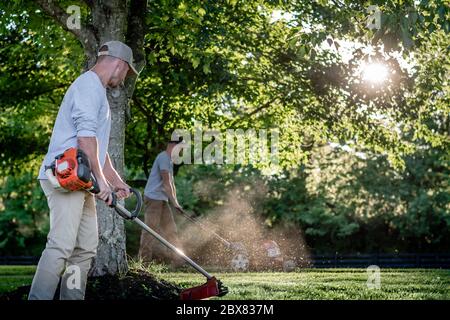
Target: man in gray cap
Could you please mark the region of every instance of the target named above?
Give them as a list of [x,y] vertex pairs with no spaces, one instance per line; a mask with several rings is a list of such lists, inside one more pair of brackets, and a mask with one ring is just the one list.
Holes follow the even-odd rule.
[[129,197],[129,187],[121,178],[114,168],[107,152],[111,125],[111,114],[106,94],[106,87],[114,88],[122,84],[128,74],[138,74],[133,64],[132,50],[120,41],[110,41],[101,46],[96,65],[90,70],[84,73],[73,82],[67,91],[61,104],[54,126],[48,150],[40,169],[39,179],[50,209],[50,228],[45,249],[42,254],[34,277],[29,295],[30,300],[49,300],[53,298],[61,277],[60,299],[84,299],[87,275],[90,268],[92,258],[96,255],[98,236],[95,200],[93,195],[85,191],[62,192],[54,188],[45,175],[45,166],[49,166],[59,154],[72,147],[76,147],[84,151],[88,157],[92,171],[97,180],[100,191],[97,197],[111,204],[111,192],[115,191],[119,198]]

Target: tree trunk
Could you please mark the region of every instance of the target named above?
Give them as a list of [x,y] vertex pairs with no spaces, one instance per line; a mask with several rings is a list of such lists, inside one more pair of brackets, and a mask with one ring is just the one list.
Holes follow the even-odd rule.
[[[65,29],[73,33],[78,39],[82,45],[87,59],[86,70],[90,68],[95,64],[97,51],[100,45],[111,40],[118,40],[127,43],[132,48],[135,62],[139,71],[145,64],[145,57],[143,48],[145,27],[144,29],[147,0],[135,0],[131,1],[119,0],[100,0],[84,1],[90,8],[90,24],[81,26],[81,29],[72,30],[67,27],[67,21],[68,17],[65,8],[60,7],[52,0],[35,0],[42,9]],[[97,201],[97,210],[99,234],[99,241],[98,252],[89,274],[97,276],[127,272],[128,268],[126,253],[126,237],[123,219],[101,201]],[[125,122],[129,99],[133,94],[136,76],[127,80],[124,88],[108,90],[108,100],[111,108],[112,124],[108,151],[115,168],[120,175],[124,178],[124,156]]]
[[[98,253],[93,263],[90,274],[96,276],[107,274],[125,273],[128,269],[126,254],[126,237],[123,219],[112,209],[105,205],[103,201],[97,200],[97,211],[99,234],[99,240]],[[95,2],[92,7],[92,13],[93,23],[97,30],[97,36],[99,40],[99,45],[111,40],[118,40],[124,42],[127,29],[127,2],[122,0],[111,0],[103,2],[99,1]],[[108,100],[110,105],[112,118],[111,131],[108,151],[114,166],[120,175],[124,178],[124,156],[125,126],[125,114],[128,102],[126,88],[108,89]],[[96,51],[91,54],[96,56]]]
[[[105,205],[103,201],[97,200],[97,212],[99,232],[99,244],[97,257],[95,258],[90,274],[97,276],[108,274],[123,273],[128,270],[128,266],[126,256],[126,238],[124,226],[124,220],[112,209]],[[127,101],[124,89],[108,90],[108,100],[111,108],[112,118],[111,132],[108,151],[114,166],[120,175],[123,177],[124,159],[125,117],[125,113]]]

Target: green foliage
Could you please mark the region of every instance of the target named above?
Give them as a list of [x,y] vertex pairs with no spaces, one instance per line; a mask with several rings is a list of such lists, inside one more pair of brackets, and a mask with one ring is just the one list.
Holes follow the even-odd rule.
[[303,231],[306,242],[313,252],[415,252],[446,251],[450,243],[450,220],[449,209],[450,191],[448,183],[450,179],[450,168],[442,159],[446,152],[433,149],[423,150],[405,158],[405,171],[399,172],[391,168],[385,156],[379,156],[367,150],[356,151],[347,148],[325,146],[313,150],[310,162],[305,166],[270,176],[262,175],[258,170],[247,167],[240,168],[211,166],[187,166],[180,169],[176,181],[180,203],[187,209],[200,214],[207,214],[221,208],[227,208],[230,195],[238,196],[249,204],[254,215],[262,217],[268,229],[277,226],[294,226]]
[[[54,120],[65,90],[81,68],[82,57],[79,49],[73,40],[57,26],[53,24],[46,25],[45,32],[36,32],[36,16],[25,12],[19,15],[7,11],[0,19],[0,74],[0,149],[1,175],[21,173],[30,168],[30,159],[35,159],[42,156],[47,148]],[[0,11],[5,9],[0,6]]]
[[2,195],[0,206],[0,255],[39,255],[45,244],[49,227],[48,216],[48,209],[45,197],[36,178],[36,172],[27,172],[19,176],[3,178],[1,182],[0,194]]
[[[168,134],[177,127],[192,130],[194,120],[202,121],[205,127],[223,130],[231,128],[278,128],[281,132],[279,149],[281,173],[271,177],[260,175],[261,163],[254,168],[229,166],[182,168],[177,182],[181,203],[203,214],[224,202],[228,191],[236,189],[250,197],[248,186],[263,185],[258,191],[268,199],[254,204],[262,208],[268,224],[288,223],[301,227],[311,246],[318,250],[435,250],[448,247],[449,203],[448,177],[450,96],[448,78],[450,65],[448,8],[445,1],[225,1],[167,0],[149,2],[144,48],[147,65],[138,80],[127,118],[125,154],[127,179],[145,179],[155,156],[163,148]],[[36,252],[28,245],[44,237],[46,210],[45,201],[34,176],[47,147],[54,119],[65,91],[83,68],[83,52],[77,39],[46,16],[33,1],[14,0],[0,3],[0,193],[1,252]],[[362,62],[379,61],[391,69],[391,78],[383,86],[369,86],[362,82],[358,69]],[[329,142],[337,142],[370,155],[368,159],[358,159],[336,151],[325,153],[317,147]],[[378,5],[382,12],[382,29],[369,31],[366,25],[369,4]],[[89,7],[81,2],[83,22],[88,22]],[[275,13],[290,13],[287,18],[275,19]],[[65,7],[73,1],[54,1]]]
[[441,158],[443,154],[433,150],[424,150],[406,158],[406,170],[400,173],[391,168],[384,157],[376,156],[367,151],[361,155],[368,158],[363,160],[356,155],[327,147],[313,154],[313,159],[310,165],[300,172],[288,173],[283,177],[272,182],[268,199],[265,203],[265,212],[273,221],[286,220],[295,222],[305,232],[307,243],[316,251],[360,252],[429,251],[445,251],[450,243],[449,205],[450,193],[448,182],[450,178],[450,168]]

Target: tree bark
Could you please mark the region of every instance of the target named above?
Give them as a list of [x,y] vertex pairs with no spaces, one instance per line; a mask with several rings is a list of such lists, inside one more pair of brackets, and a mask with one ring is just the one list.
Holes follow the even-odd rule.
[[[145,19],[147,0],[134,0],[130,2],[123,0],[97,0],[85,1],[90,9],[90,25],[82,25],[81,30],[69,30],[66,25],[68,16],[65,9],[60,7],[52,0],[37,0],[38,5],[65,29],[73,33],[80,42],[84,49],[87,61],[85,71],[95,64],[97,51],[100,45],[111,40],[118,40],[129,44],[133,51],[136,64],[140,70],[145,64],[145,57],[143,48],[145,27]],[[98,252],[91,269],[90,275],[99,276],[107,274],[125,273],[128,269],[126,254],[126,237],[123,219],[101,201],[97,201],[97,210],[99,234],[99,241]],[[128,102],[132,95],[137,77],[132,77],[126,81],[124,88],[109,89],[107,94],[112,116],[112,124],[108,151],[114,166],[120,175],[124,178],[124,150],[126,117]]]
[[[108,274],[125,273],[128,269],[126,254],[126,238],[124,220],[112,209],[105,205],[103,201],[97,200],[97,212],[99,232],[99,241],[98,252],[91,269],[91,275],[98,276]],[[127,103],[126,89],[117,89],[115,90],[108,90],[108,100],[110,105],[112,118],[111,132],[108,151],[114,166],[120,175],[124,178],[124,155],[125,125],[125,114]]]
[[[114,212],[114,210],[106,206],[103,201],[97,200],[97,211],[99,234],[99,244],[96,258],[94,259],[90,274],[94,276],[101,276],[107,274],[125,273],[128,269],[126,254],[126,237],[124,223],[123,219]],[[116,40],[125,42],[125,36],[127,24],[127,2],[122,0],[94,1],[91,5],[91,12],[93,24],[97,30],[98,46],[110,40]],[[110,106],[112,119],[110,139],[108,151],[112,160],[113,165],[122,177],[124,172],[124,156],[123,152],[124,146],[125,120],[124,115],[127,104],[126,93],[123,88],[107,89],[108,102]],[[90,65],[95,64],[97,50],[87,57]]]

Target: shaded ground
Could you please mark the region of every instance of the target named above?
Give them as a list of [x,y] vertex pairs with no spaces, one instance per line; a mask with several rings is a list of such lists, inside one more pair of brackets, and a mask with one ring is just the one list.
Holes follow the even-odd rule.
[[[86,290],[85,300],[119,300],[123,299],[144,300],[179,300],[180,288],[173,284],[163,280],[158,279],[149,273],[144,271],[131,271],[127,274],[122,276],[113,276],[93,277],[89,278]],[[0,301],[19,300],[26,300],[30,289],[30,285],[26,285],[19,287],[13,291],[0,294]],[[59,295],[58,291],[55,295],[55,300]]]
[[[302,299],[373,299],[377,300],[392,299],[443,299],[450,300],[450,270],[440,269],[381,269],[381,289],[369,289],[367,285],[368,275],[366,269],[299,269],[295,272],[289,273],[264,272],[252,273],[217,273],[207,268],[229,288],[229,294],[222,298],[213,299],[237,299],[241,300],[254,299],[289,299],[293,300]],[[8,267],[0,266],[0,295],[21,286],[30,284],[34,273],[34,267]],[[164,279],[182,288],[199,285],[205,282],[204,276],[191,272],[169,272],[163,268],[158,270],[154,268],[148,271],[158,279]],[[106,292],[100,292],[99,288],[87,295],[87,299],[93,299],[96,291],[100,295],[94,299],[101,299],[105,297],[133,299],[152,299],[152,293],[144,288],[137,289],[138,285],[132,285],[138,292],[137,296],[133,296],[133,292],[113,281],[111,288],[103,287]],[[174,294],[168,293],[169,298],[175,298]],[[160,297],[160,294],[153,291],[154,296]],[[138,279],[137,283],[145,284]]]

